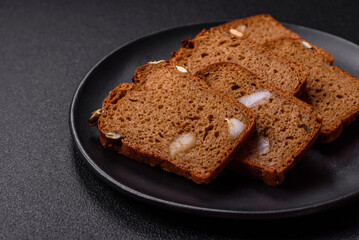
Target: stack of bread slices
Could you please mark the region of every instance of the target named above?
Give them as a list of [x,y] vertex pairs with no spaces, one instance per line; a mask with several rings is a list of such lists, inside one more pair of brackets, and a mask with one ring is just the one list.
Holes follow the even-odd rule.
[[136,69],[133,78],[133,84],[125,83],[116,87],[104,101],[101,109],[95,111],[89,120],[90,124],[98,126],[101,142],[104,147],[118,152],[128,157],[185,177],[197,183],[211,183],[225,167],[241,174],[263,180],[267,185],[276,186],[282,183],[287,172],[301,160],[317,139],[324,143],[328,143],[334,140],[341,134],[343,127],[353,121],[359,115],[359,80],[343,70],[331,65],[334,59],[330,53],[300,38],[300,36],[286,28],[269,15],[264,14],[233,21],[201,32],[192,40],[187,39],[182,42],[182,48],[172,53],[172,59],[151,62]]

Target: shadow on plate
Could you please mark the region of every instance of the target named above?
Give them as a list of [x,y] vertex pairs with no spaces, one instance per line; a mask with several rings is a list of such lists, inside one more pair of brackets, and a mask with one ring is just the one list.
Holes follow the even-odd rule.
[[[222,219],[194,216],[193,215],[165,209],[135,201],[114,190],[98,179],[79,154],[73,143],[72,148],[75,169],[86,191],[95,204],[105,211],[112,220],[118,222],[119,225],[124,225],[134,233],[147,232],[150,230],[154,235],[160,238],[165,238],[167,231],[177,232],[184,237],[189,237],[194,234],[201,236],[205,238],[214,236],[235,238],[244,237],[249,238],[264,237],[268,238],[281,236],[292,237],[294,233],[296,237],[303,237],[325,231],[328,236],[340,236],[355,223],[348,222],[347,219],[353,218],[359,213],[359,208],[354,204],[331,211],[304,217],[279,220],[244,220]],[[231,172],[230,171],[214,184],[221,184],[221,181],[231,181],[235,179],[242,179],[246,184],[254,181],[245,179]]]

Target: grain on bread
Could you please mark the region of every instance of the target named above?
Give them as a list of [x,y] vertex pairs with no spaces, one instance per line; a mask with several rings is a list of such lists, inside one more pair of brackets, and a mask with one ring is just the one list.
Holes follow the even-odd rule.
[[313,107],[315,111],[323,117],[323,124],[320,133],[319,140],[324,143],[329,143],[336,139],[343,131],[343,127],[349,124],[357,118],[359,114],[359,80],[338,67],[329,65],[318,51],[314,48],[310,48],[310,44],[300,39],[286,38],[268,42],[266,46],[280,55],[290,59],[302,65],[308,73],[308,81],[301,99]]
[[177,51],[172,53],[172,57],[171,61],[175,62],[177,65],[184,66],[189,72],[194,73],[207,66],[212,63],[224,61],[233,62],[240,64],[254,73],[263,80],[272,82],[274,85],[291,94],[299,94],[305,82],[307,74],[302,67],[286,59],[279,57],[263,46],[245,37],[239,37],[232,33],[228,32],[221,32],[216,28],[212,28],[207,31],[205,29],[192,40],[186,40],[182,42],[183,47]]
[[106,148],[114,150],[128,157],[153,166],[160,166],[165,170],[185,177],[197,183],[210,183],[230,161],[236,149],[250,136],[254,129],[254,116],[249,109],[235,100],[211,88],[200,79],[188,73],[179,71],[174,64],[166,61],[153,64],[147,64],[139,68],[135,72],[133,79],[136,84],[122,84],[115,88],[104,101],[102,108],[103,112],[98,121],[101,143]]
[[247,143],[247,147],[238,152],[233,161],[230,163],[229,168],[239,173],[253,177],[251,178],[261,179],[267,184],[271,186],[276,186],[282,183],[286,173],[299,161],[310,148],[316,139],[318,135],[321,124],[321,119],[309,105],[286,93],[269,83],[263,83],[253,74],[237,64],[236,63],[215,63],[196,73],[196,76],[200,77],[210,86],[238,100],[250,108],[254,112],[256,119],[256,132],[251,140]]
[[[282,38],[293,38],[300,39],[301,37],[296,33],[286,28],[278,21],[268,14],[261,14],[253,16],[236,20],[220,25],[220,29],[226,32],[232,29],[239,31],[243,35],[257,42],[257,43],[264,44],[270,41]],[[334,60],[333,56],[328,52],[321,48],[311,44],[319,53],[323,55],[326,61],[331,64]]]

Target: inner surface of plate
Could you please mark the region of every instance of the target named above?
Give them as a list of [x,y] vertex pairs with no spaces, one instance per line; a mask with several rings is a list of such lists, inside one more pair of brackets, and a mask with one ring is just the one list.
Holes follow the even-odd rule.
[[[89,126],[87,121],[92,111],[101,107],[102,102],[112,89],[123,82],[131,82],[132,74],[136,68],[150,61],[170,58],[170,53],[179,49],[181,40],[188,38],[192,38],[204,28],[208,28],[217,24],[199,24],[169,30],[151,35],[132,42],[118,49],[102,60],[84,79],[76,92],[72,103],[70,115],[70,127],[77,146],[91,167],[105,180],[119,190],[133,197],[165,207],[192,213],[222,217],[249,218],[273,218],[294,216],[307,214],[323,210],[358,196],[359,182],[359,122],[355,123],[346,128],[342,136],[333,143],[328,145],[316,144],[309,152],[298,166],[288,174],[283,184],[275,188],[267,186],[264,183],[236,175],[229,171],[225,171],[212,183],[208,185],[198,185],[184,178],[164,171],[157,167],[152,167],[135,161],[103,148],[100,143],[97,128]],[[359,47],[347,41],[329,34],[307,28],[289,24],[284,24],[310,42],[331,52],[335,58],[334,64],[344,69],[355,76],[359,77]]]

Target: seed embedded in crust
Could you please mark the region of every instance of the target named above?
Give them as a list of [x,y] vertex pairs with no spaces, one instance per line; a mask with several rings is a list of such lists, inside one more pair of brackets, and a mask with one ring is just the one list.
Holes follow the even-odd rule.
[[188,71],[184,68],[180,66],[176,66],[176,69],[181,72],[184,73],[188,73]]
[[94,126],[97,125],[98,120],[101,115],[102,115],[103,111],[102,109],[97,109],[97,110],[93,112],[91,116],[88,120],[88,121],[90,125],[90,126]]
[[113,132],[109,132],[105,134],[106,137],[111,139],[116,140],[120,139],[122,136],[119,134]]
[[304,41],[300,42],[303,43],[301,44],[307,48],[311,49],[312,47],[308,42]]
[[157,64],[165,61],[163,60],[160,60],[156,61],[151,61],[147,63],[149,64]]
[[230,33],[238,37],[242,37],[243,35],[243,33],[235,29],[230,29],[230,31],[229,29]]

